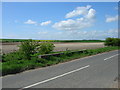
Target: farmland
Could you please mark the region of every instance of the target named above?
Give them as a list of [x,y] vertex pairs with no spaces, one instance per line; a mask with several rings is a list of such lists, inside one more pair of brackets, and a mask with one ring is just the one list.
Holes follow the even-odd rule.
[[[35,40],[33,41],[44,42],[68,42],[66,43],[71,42],[69,43],[74,42],[104,42],[104,40]],[[9,42],[23,42],[28,40],[26,39],[0,39],[0,41],[4,43]]]
[[[69,43],[71,42],[67,43],[59,42],[54,42],[55,47],[54,50],[54,51],[58,51],[73,50],[88,49],[92,49],[104,47],[104,43],[102,42],[83,42],[85,43],[81,42],[76,42],[72,43],[74,42]],[[2,45],[2,51],[3,53],[7,53],[12,52],[19,49],[19,47],[18,47],[20,44],[20,42],[12,42],[8,43],[4,43],[0,44],[0,48]]]
[[[71,50],[86,49],[92,49],[104,47],[104,40],[35,40],[33,41],[44,42],[50,42],[54,43],[55,46],[54,51],[65,51],[67,48],[67,50]],[[0,39],[0,46],[3,53],[6,53],[13,52],[19,49],[19,47],[17,46],[19,46],[21,42],[27,41],[27,39]]]

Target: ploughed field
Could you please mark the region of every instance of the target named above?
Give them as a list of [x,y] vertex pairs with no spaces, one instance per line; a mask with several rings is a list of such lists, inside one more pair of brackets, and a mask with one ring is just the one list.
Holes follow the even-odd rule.
[[[103,42],[91,43],[84,43],[86,42],[82,43],[77,43],[79,42],[75,43],[76,42],[72,43],[54,43],[55,46],[54,51],[60,51],[71,50],[75,50],[88,49],[93,49],[98,48],[105,47]],[[12,43],[4,43],[0,44],[0,49],[2,49],[2,53],[7,53],[15,51],[19,49],[19,47],[17,47],[21,44],[18,42],[14,42]]]

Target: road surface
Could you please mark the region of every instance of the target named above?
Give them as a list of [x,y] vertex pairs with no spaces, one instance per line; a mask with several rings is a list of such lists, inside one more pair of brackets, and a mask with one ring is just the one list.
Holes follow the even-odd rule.
[[[2,88],[18,88],[22,89],[29,88],[113,88],[113,86],[115,82],[115,78],[118,77],[118,51],[110,51],[112,52],[107,52],[105,53],[87,57],[63,63],[56,65],[43,68],[35,69],[36,70],[31,70],[21,73],[14,75],[10,75],[3,77],[2,78],[3,82],[2,86],[4,87]],[[116,82],[116,87],[118,86]]]

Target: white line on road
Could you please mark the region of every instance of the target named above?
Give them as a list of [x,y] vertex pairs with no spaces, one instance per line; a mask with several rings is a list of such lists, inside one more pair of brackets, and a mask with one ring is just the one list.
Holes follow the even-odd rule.
[[18,90],[23,90],[23,89],[32,87],[37,85],[42,84],[55,79],[59,78],[72,73],[79,71],[86,68],[90,67],[90,65],[89,65],[82,67],[78,69],[65,73],[61,75],[59,75],[55,77],[42,81],[39,82],[28,86],[24,87],[21,89]]
[[110,57],[103,59],[106,60],[107,60],[116,56],[120,54],[115,54],[117,55],[114,55]]

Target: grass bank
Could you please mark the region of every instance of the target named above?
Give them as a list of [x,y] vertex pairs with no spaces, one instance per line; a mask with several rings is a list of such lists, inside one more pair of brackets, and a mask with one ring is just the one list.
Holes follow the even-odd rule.
[[117,47],[113,46],[115,47],[111,46],[113,47],[109,46],[111,47],[106,47],[102,48],[94,49],[87,50],[86,52],[82,53],[78,53],[78,52],[73,54],[69,53],[72,51],[65,51],[64,54],[59,56],[60,57],[55,56],[51,56],[46,59],[38,58],[38,56],[37,55],[32,57],[32,59],[30,60],[23,60],[19,55],[19,53],[15,52],[4,55],[2,57],[3,62],[1,63],[0,64],[0,68],[2,65],[2,69],[1,67],[0,69],[2,72],[2,76],[10,74],[14,74],[27,70],[34,69],[40,67],[44,67],[56,64],[63,62],[69,61],[74,59],[81,58],[86,56],[95,55],[101,53],[110,51],[115,50],[116,50],[120,49],[120,47]]

